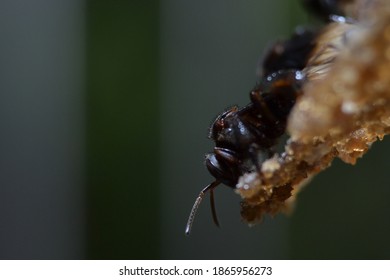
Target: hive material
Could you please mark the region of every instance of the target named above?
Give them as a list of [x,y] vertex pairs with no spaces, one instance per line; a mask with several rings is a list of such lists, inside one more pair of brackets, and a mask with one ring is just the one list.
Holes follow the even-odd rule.
[[260,174],[254,173],[243,174],[237,185],[236,192],[242,197],[241,212],[243,220],[250,224],[258,223],[266,213],[273,215],[279,212],[288,211],[301,187],[314,175],[330,166],[333,159],[337,157],[346,163],[353,164],[368,151],[373,142],[380,140],[390,132],[390,1],[382,0],[372,1],[362,0],[355,3],[354,14],[357,23],[332,23],[325,27],[317,41],[317,45],[304,71],[308,78],[304,88],[304,94],[297,102],[292,111],[288,121],[288,132],[290,136],[286,144],[284,152],[276,155],[263,163]]

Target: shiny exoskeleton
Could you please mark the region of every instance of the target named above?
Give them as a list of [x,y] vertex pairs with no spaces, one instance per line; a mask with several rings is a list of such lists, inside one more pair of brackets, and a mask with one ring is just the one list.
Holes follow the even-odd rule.
[[277,141],[285,132],[287,117],[297,98],[300,94],[300,90],[303,79],[301,72],[297,70],[283,70],[271,74],[257,87],[249,94],[252,102],[243,108],[233,107],[218,116],[212,125],[209,136],[215,143],[214,152],[206,155],[206,166],[211,174],[215,177],[218,182],[234,188],[238,181],[238,178],[247,172],[259,171],[259,168],[262,162],[272,156],[273,152],[272,148],[277,144]]
[[[206,155],[205,163],[208,170],[215,179],[212,183],[205,187],[200,193],[194,204],[187,223],[186,234],[190,233],[195,214],[206,192],[210,192],[210,198],[212,213],[215,224],[219,225],[215,210],[213,189],[220,184],[235,188],[240,177],[244,174],[250,172],[260,172],[262,163],[274,155],[274,149],[281,136],[285,134],[287,119],[297,99],[301,95],[301,91],[305,78],[301,71],[305,67],[310,54],[315,44],[316,32],[298,28],[290,39],[275,43],[264,56],[260,71],[261,75],[258,83],[250,93],[250,103],[242,108],[235,106],[225,111],[216,118],[210,129],[209,138],[216,142],[213,152]],[[312,4],[316,1],[304,1]],[[322,3],[326,1],[317,1]]]

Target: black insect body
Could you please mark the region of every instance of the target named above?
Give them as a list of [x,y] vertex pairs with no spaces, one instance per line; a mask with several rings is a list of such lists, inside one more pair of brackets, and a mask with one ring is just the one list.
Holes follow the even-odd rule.
[[218,116],[212,125],[209,136],[215,143],[214,152],[206,155],[206,166],[211,174],[215,177],[215,181],[201,191],[194,205],[189,218],[186,229],[186,234],[190,233],[194,217],[198,207],[205,193],[209,191],[213,218],[216,225],[219,225],[216,214],[213,196],[213,189],[220,184],[224,184],[234,189],[238,181],[239,177],[248,172],[260,172],[261,163],[273,155],[273,148],[277,143],[278,139],[285,133],[287,118],[297,98],[301,93],[301,88],[304,78],[302,74],[299,70],[286,70],[276,72],[268,76],[249,94],[252,102],[243,108],[233,107]]
[[[267,77],[263,83],[252,91],[250,95],[252,103],[242,108],[234,107],[229,109],[216,118],[212,126],[209,137],[215,142],[214,152],[206,155],[206,166],[211,174],[221,183],[234,188],[237,183],[240,176],[247,172],[255,171],[259,171],[259,167],[264,160],[270,158],[273,153],[272,148],[276,145],[277,141],[285,132],[287,117],[296,100],[299,95],[303,77],[300,71],[282,71],[274,73]],[[258,170],[252,170],[254,168]]]
[[314,47],[315,43],[315,39],[317,36],[317,32],[315,31],[300,27],[298,27],[290,39],[283,41],[279,41],[273,44],[271,48],[267,51],[266,55],[263,59],[259,71],[261,77],[265,77],[273,73],[283,70],[289,69],[293,69],[302,70],[306,65],[308,55]]
[[[206,155],[205,165],[215,180],[201,191],[192,208],[186,227],[186,235],[190,233],[196,212],[205,194],[209,191],[213,219],[215,224],[219,226],[214,203],[214,188],[221,184],[235,188],[240,177],[244,174],[250,172],[260,172],[262,163],[274,155],[274,149],[279,139],[285,134],[287,118],[297,99],[301,94],[301,89],[305,79],[301,71],[305,67],[311,52],[315,47],[316,32],[301,29],[297,30],[290,39],[275,43],[264,56],[260,71],[260,80],[258,84],[250,93],[250,103],[243,108],[233,107],[220,114],[213,123],[210,129],[209,138],[216,142],[213,152]],[[320,10],[325,1],[305,1],[306,5],[313,5],[314,9]],[[330,3],[334,9],[337,1],[330,1]],[[323,13],[330,14],[329,10]],[[316,7],[314,2],[318,2]]]

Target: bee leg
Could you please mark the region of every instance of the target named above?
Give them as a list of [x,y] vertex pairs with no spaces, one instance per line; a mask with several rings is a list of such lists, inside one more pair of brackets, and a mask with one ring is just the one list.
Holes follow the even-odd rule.
[[[260,153],[259,155],[259,150],[257,146],[258,145],[251,145],[249,148],[249,155],[251,160],[253,164],[256,169],[256,170],[259,175],[261,171],[260,166],[261,165],[260,162],[259,157],[262,157]],[[263,161],[263,159],[260,160]]]

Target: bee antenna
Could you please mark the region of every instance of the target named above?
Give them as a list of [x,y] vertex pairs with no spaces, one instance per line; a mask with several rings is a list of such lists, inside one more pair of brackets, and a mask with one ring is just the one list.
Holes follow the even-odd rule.
[[195,201],[191,211],[186,225],[185,234],[188,235],[190,234],[196,213],[200,204],[201,203],[206,192],[210,191],[210,202],[213,219],[214,223],[219,227],[219,223],[217,217],[214,200],[214,194],[213,189],[221,183],[217,180],[208,185],[201,191],[199,195]]

